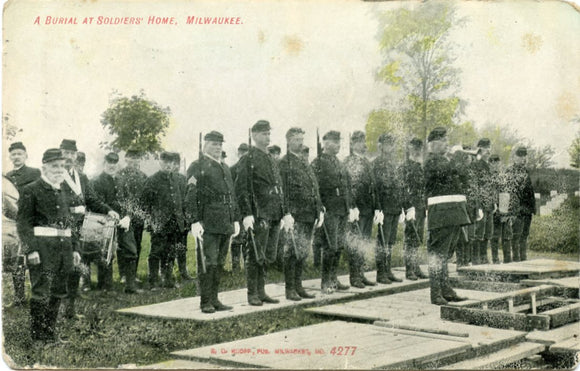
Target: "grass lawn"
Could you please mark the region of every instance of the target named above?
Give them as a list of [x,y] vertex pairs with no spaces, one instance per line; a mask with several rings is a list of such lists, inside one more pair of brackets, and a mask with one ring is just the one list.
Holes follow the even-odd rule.
[[[5,360],[14,367],[41,366],[53,366],[65,368],[93,368],[102,367],[113,368],[125,364],[135,364],[142,365],[156,363],[170,358],[170,352],[261,335],[286,329],[318,323],[325,320],[298,309],[289,309],[267,312],[235,319],[229,319],[202,324],[188,321],[145,319],[115,314],[116,309],[166,301],[197,295],[195,282],[186,283],[175,289],[164,289],[155,292],[145,291],[141,294],[129,295],[123,293],[115,263],[114,270],[115,292],[105,293],[94,290],[84,293],[78,301],[77,312],[83,315],[75,321],[59,320],[59,333],[69,342],[45,347],[32,346],[29,336],[29,324],[28,307],[12,308],[4,305],[12,301],[12,283],[9,274],[3,274],[2,292],[3,306],[3,343]],[[243,273],[230,273],[222,280],[221,291],[246,287]],[[149,236],[145,233],[138,273],[139,279],[145,283],[147,275],[147,257],[149,249]],[[575,254],[538,253],[530,250],[529,259],[545,257],[553,259],[578,260]],[[195,275],[194,241],[189,240],[188,267],[191,274]],[[393,266],[403,266],[401,241],[395,247],[393,255]],[[312,267],[311,256],[303,278],[319,278],[319,272]],[[273,270],[269,274],[269,281],[283,281],[282,272]],[[372,249],[364,246],[367,262],[372,263]],[[426,252],[424,246],[420,251],[421,263],[426,263]],[[347,265],[342,260],[340,269],[343,273],[347,272]],[[93,284],[96,280],[96,268],[93,266]],[[230,269],[229,255],[225,269]]]

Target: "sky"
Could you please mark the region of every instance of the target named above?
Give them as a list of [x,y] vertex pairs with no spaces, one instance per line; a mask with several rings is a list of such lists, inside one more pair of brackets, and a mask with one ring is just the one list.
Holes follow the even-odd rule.
[[[188,164],[196,158],[199,132],[218,130],[224,134],[229,163],[236,161],[235,150],[242,141],[247,141],[247,129],[260,118],[271,121],[273,143],[284,146],[284,133],[293,125],[306,129],[305,143],[314,149],[316,128],[322,133],[332,129],[346,133],[364,129],[368,113],[395,99],[396,93],[375,78],[383,60],[377,39],[379,13],[403,6],[417,6],[415,2],[368,2],[337,0],[291,1],[106,1],[37,1],[21,0],[5,4],[3,20],[3,117],[23,130],[13,139],[24,142],[29,151],[29,165],[39,167],[43,150],[58,146],[63,138],[76,139],[79,149],[87,153],[87,173],[94,174],[100,170],[104,152],[98,145],[109,136],[100,123],[101,115],[107,108],[113,91],[128,96],[144,91],[147,97],[171,109],[171,126],[163,142],[166,149],[180,152]],[[570,121],[580,113],[580,12],[564,2],[507,1],[489,2],[456,2],[459,15],[467,21],[449,37],[457,46],[456,66],[462,70],[459,96],[468,103],[461,121],[472,121],[478,128],[490,123],[508,126],[538,146],[550,145],[556,149],[555,164],[561,167],[569,165],[568,148],[580,126]],[[188,16],[241,18],[239,25],[213,25],[185,24]],[[97,25],[98,17],[143,17],[139,25]],[[75,18],[78,24],[46,25],[47,16]],[[174,17],[174,25],[146,24],[149,17]],[[3,152],[3,172],[10,169],[5,142]],[[82,24],[85,17],[94,17],[93,24]]]

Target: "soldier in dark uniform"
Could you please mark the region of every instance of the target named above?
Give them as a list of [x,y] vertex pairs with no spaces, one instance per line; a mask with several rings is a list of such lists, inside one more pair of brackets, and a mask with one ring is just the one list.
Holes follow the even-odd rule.
[[282,191],[282,184],[277,163],[267,152],[267,147],[270,142],[270,125],[268,121],[260,120],[251,128],[251,133],[255,146],[250,149],[249,153],[241,158],[235,187],[244,228],[248,233],[246,268],[248,293],[248,301],[250,305],[259,306],[264,303],[278,303],[279,301],[268,296],[265,291],[266,268],[276,261],[278,240],[281,222],[283,228],[287,230],[293,228],[293,219],[287,210]]
[[513,212],[515,216],[513,227],[513,239],[512,243],[513,257],[513,261],[525,261],[527,258],[527,243],[532,217],[536,209],[534,191],[529,173],[526,167],[527,150],[526,147],[518,147],[513,157],[513,164],[508,170],[513,182]]
[[[20,142],[15,142],[10,145],[9,150],[9,158],[13,165],[13,170],[9,171],[6,176],[15,186],[19,193],[22,193],[23,188],[27,185],[39,179],[41,175],[40,170],[26,166],[27,154],[25,146]],[[18,245],[18,250],[15,249],[16,254],[10,263],[10,267],[14,288],[14,305],[17,306],[24,304],[26,300],[25,293],[25,274],[26,268],[24,264],[24,260],[21,253],[22,247]]]
[[[350,146],[351,154],[344,160],[344,165],[349,174],[351,183],[351,190],[354,200],[360,212],[359,221],[351,227],[351,231],[355,236],[360,234],[366,243],[370,243],[373,224],[377,224],[379,219],[379,213],[377,201],[375,193],[375,185],[371,163],[365,156],[367,150],[365,133],[361,131],[355,131],[350,138]],[[359,288],[376,285],[376,283],[369,281],[364,275],[364,255],[362,250],[357,250],[355,246],[351,246],[353,261],[351,266],[356,267],[356,276],[350,282],[351,286]]]
[[456,170],[445,154],[447,150],[446,128],[439,127],[432,130],[428,137],[430,152],[424,167],[425,175],[426,192],[428,208],[428,235],[427,246],[429,258],[429,266],[430,292],[431,303],[438,305],[445,305],[449,301],[460,301],[464,299],[457,295],[448,282],[448,260],[453,254],[453,250],[461,232],[461,226],[466,225],[471,222],[467,213],[465,195],[459,194],[460,188],[455,175]]
[[[245,232],[241,231],[237,236],[232,239],[231,248],[230,250],[231,258],[232,271],[235,272],[240,270],[240,262],[242,247],[244,245],[245,237]],[[238,148],[237,152],[238,160],[230,169],[231,174],[234,182],[235,183],[237,176],[240,160],[243,156],[247,154],[249,148],[247,143],[241,143]]]
[[160,156],[161,169],[146,180],[142,195],[142,201],[145,212],[149,215],[149,228],[151,232],[151,248],[148,259],[149,267],[149,286],[154,291],[159,285],[159,271],[160,267],[164,278],[163,286],[167,288],[175,288],[175,281],[173,275],[173,268],[176,255],[176,246],[182,242],[186,225],[182,189],[178,179],[172,171],[174,166],[172,155],[168,152],[162,152]]
[[185,207],[187,220],[191,227],[191,233],[196,239],[196,244],[203,242],[203,255],[199,245],[197,249],[198,276],[200,289],[201,311],[205,313],[213,313],[217,311],[232,310],[231,306],[224,305],[218,298],[219,284],[228,250],[231,236],[235,236],[240,233],[239,214],[234,192],[234,184],[228,166],[222,163],[220,158],[223,144],[223,135],[216,131],[212,131],[204,136],[204,142],[203,155],[196,161],[191,164],[187,170],[188,186]]
[[29,269],[31,285],[30,314],[31,318],[30,327],[32,341],[43,341],[52,342],[56,340],[55,328],[61,299],[67,296],[67,278],[75,265],[80,263],[80,255],[74,248],[71,237],[74,229],[74,220],[70,213],[70,193],[62,187],[63,175],[66,171],[64,158],[60,149],[49,149],[43,153],[42,177],[24,188],[21,195],[17,220],[18,233],[23,243],[24,251]]
[[399,218],[401,214],[403,205],[403,193],[401,176],[400,171],[395,162],[395,155],[396,147],[395,138],[388,133],[384,133],[378,138],[379,155],[372,163],[373,174],[376,182],[376,191],[379,207],[384,217],[383,223],[379,224],[379,228],[382,228],[382,233],[379,229],[376,255],[377,277],[377,282],[387,284],[394,282],[401,282],[402,280],[394,276],[391,270],[391,264],[392,250],[396,240],[397,231]]
[[415,280],[419,278],[429,278],[420,269],[418,261],[418,249],[423,241],[426,209],[425,188],[425,182],[422,164],[423,160],[423,142],[417,138],[413,138],[407,146],[408,158],[404,165],[401,168],[403,191],[403,206],[405,210],[404,249],[404,254],[406,278],[410,280]]
[[[187,269],[187,242],[188,230],[186,229],[183,233],[181,242],[177,245],[176,250],[176,256],[178,265],[178,269],[181,277],[182,282],[185,282],[193,280],[189,273]],[[172,159],[173,165],[172,171],[177,179],[177,181],[180,187],[183,199],[184,199],[187,191],[187,180],[186,176],[180,173],[179,170],[181,160],[180,159],[180,154],[176,152],[170,153]]]
[[129,149],[126,153],[125,158],[126,167],[119,171],[117,175],[118,200],[124,215],[129,215],[131,220],[131,229],[133,232],[136,245],[137,253],[134,270],[137,271],[140,255],[142,238],[143,234],[145,217],[141,202],[141,196],[147,177],[140,169],[141,156],[138,151]]
[[[346,243],[347,223],[352,223],[359,220],[359,212],[354,203],[348,173],[336,156],[340,150],[340,133],[336,131],[329,131],[323,137],[323,152],[313,161],[312,166],[318,181],[321,200],[326,210],[324,223],[321,234],[322,248],[322,279],[321,286],[322,292],[327,294],[332,293],[334,289],[346,290],[350,287],[339,282],[337,276],[337,269],[342,251],[350,252],[347,248]],[[353,266],[354,259],[349,256],[350,279],[354,281],[359,278],[357,271],[358,267]]]
[[[89,180],[86,175],[77,171],[74,166],[76,161],[77,149],[75,140],[63,139],[60,145],[62,153],[66,160],[65,163],[66,172],[64,174],[63,190],[69,192],[71,199],[71,213],[75,219],[74,232],[72,240],[75,251],[79,251],[85,265],[88,257],[83,252],[83,245],[80,240],[80,230],[83,223],[85,212],[89,211],[103,214],[107,214],[111,217],[118,220],[120,216],[111,207],[102,202],[89,184]],[[65,306],[65,317],[73,319],[75,314],[75,301],[78,296],[78,292],[80,280],[80,270],[75,268],[69,276],[68,285],[68,299]]]
[[304,138],[304,130],[295,127],[289,129],[286,134],[287,144],[287,153],[280,162],[280,173],[282,180],[283,188],[289,210],[295,220],[294,229],[289,231],[286,235],[286,241],[284,255],[285,295],[288,300],[298,301],[304,298],[311,298],[315,296],[306,292],[302,285],[302,273],[308,253],[314,229],[321,226],[324,220],[323,209],[318,190],[318,185],[316,177],[308,163],[300,155]]
[[[136,271],[133,269],[136,265],[137,251],[133,232],[130,228],[131,219],[124,211],[120,204],[119,199],[118,181],[116,177],[119,157],[116,153],[111,152],[105,156],[104,171],[95,178],[91,180],[91,185],[96,193],[101,199],[105,203],[118,213],[125,216],[119,222],[119,226],[116,231],[118,244],[117,255],[120,276],[125,278],[125,293],[136,293],[135,280]],[[107,263],[102,256],[97,256],[98,276],[98,289],[111,290],[113,285],[113,273],[112,264]]]
[[508,174],[502,166],[498,155],[491,155],[489,160],[492,183],[492,189],[496,211],[493,217],[494,224],[491,242],[492,260],[495,264],[499,263],[499,250],[500,238],[503,254],[503,263],[511,263],[511,252],[512,228],[513,216],[510,215],[509,205],[510,191],[508,178]]
[[[491,142],[488,138],[481,138],[477,144],[478,150],[477,159],[473,164],[474,177],[473,179],[476,191],[476,197],[478,201],[478,207],[483,213],[483,217],[475,223],[475,242],[478,246],[479,256],[479,262],[482,264],[489,264],[487,250],[489,241],[493,235],[493,224],[494,204],[491,172],[489,162]],[[497,256],[493,260],[495,264],[499,261]]]

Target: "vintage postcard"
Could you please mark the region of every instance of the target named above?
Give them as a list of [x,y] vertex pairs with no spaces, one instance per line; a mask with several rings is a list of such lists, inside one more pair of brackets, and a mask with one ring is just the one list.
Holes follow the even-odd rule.
[[295,369],[467,369],[570,368],[578,365],[579,278],[580,56],[580,8],[577,2],[538,1],[154,0],[8,0],[3,8],[2,109],[3,234],[2,285],[2,356],[7,368],[132,368],[176,369],[253,368]]

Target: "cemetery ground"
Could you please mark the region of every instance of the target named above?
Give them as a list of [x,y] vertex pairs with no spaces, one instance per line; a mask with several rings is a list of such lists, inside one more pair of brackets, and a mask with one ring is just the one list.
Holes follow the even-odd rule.
[[[112,368],[130,364],[144,365],[158,363],[171,358],[170,353],[175,351],[242,339],[324,322],[325,318],[311,314],[298,307],[256,313],[239,318],[232,318],[201,323],[192,321],[156,319],[122,315],[114,311],[118,309],[168,301],[197,295],[195,281],[180,284],[180,288],[151,291],[131,295],[123,293],[115,262],[114,267],[115,291],[105,292],[93,290],[83,293],[77,304],[78,317],[74,320],[59,319],[59,332],[63,341],[55,344],[40,346],[30,343],[28,307],[11,307],[12,297],[12,284],[10,274],[3,273],[2,280],[3,357],[8,364],[17,368],[36,366],[68,368]],[[578,197],[572,197],[554,215],[534,218],[531,228],[529,259],[544,258],[577,261],[579,256],[578,233]],[[221,284],[221,292],[245,287],[245,276],[242,272],[227,273]],[[146,282],[149,237],[146,233],[140,260],[138,276],[142,282]],[[188,265],[190,273],[195,274],[194,242],[189,240]],[[321,275],[312,265],[312,257],[310,257],[303,279],[317,278]],[[401,241],[395,247],[393,259],[394,266],[403,266]],[[283,274],[273,268],[268,275],[268,282],[283,282]],[[572,246],[560,246],[556,249],[551,245],[571,235]],[[575,221],[571,230],[562,228],[563,219]],[[420,251],[421,264],[426,263],[426,251],[424,245]],[[347,266],[341,261],[340,274],[347,274]],[[93,288],[96,281],[96,270],[93,266]],[[230,270],[229,255],[225,270]],[[367,255],[367,261],[373,270],[372,261]],[[399,227],[399,240],[403,232]],[[553,236],[564,232],[565,236]]]

